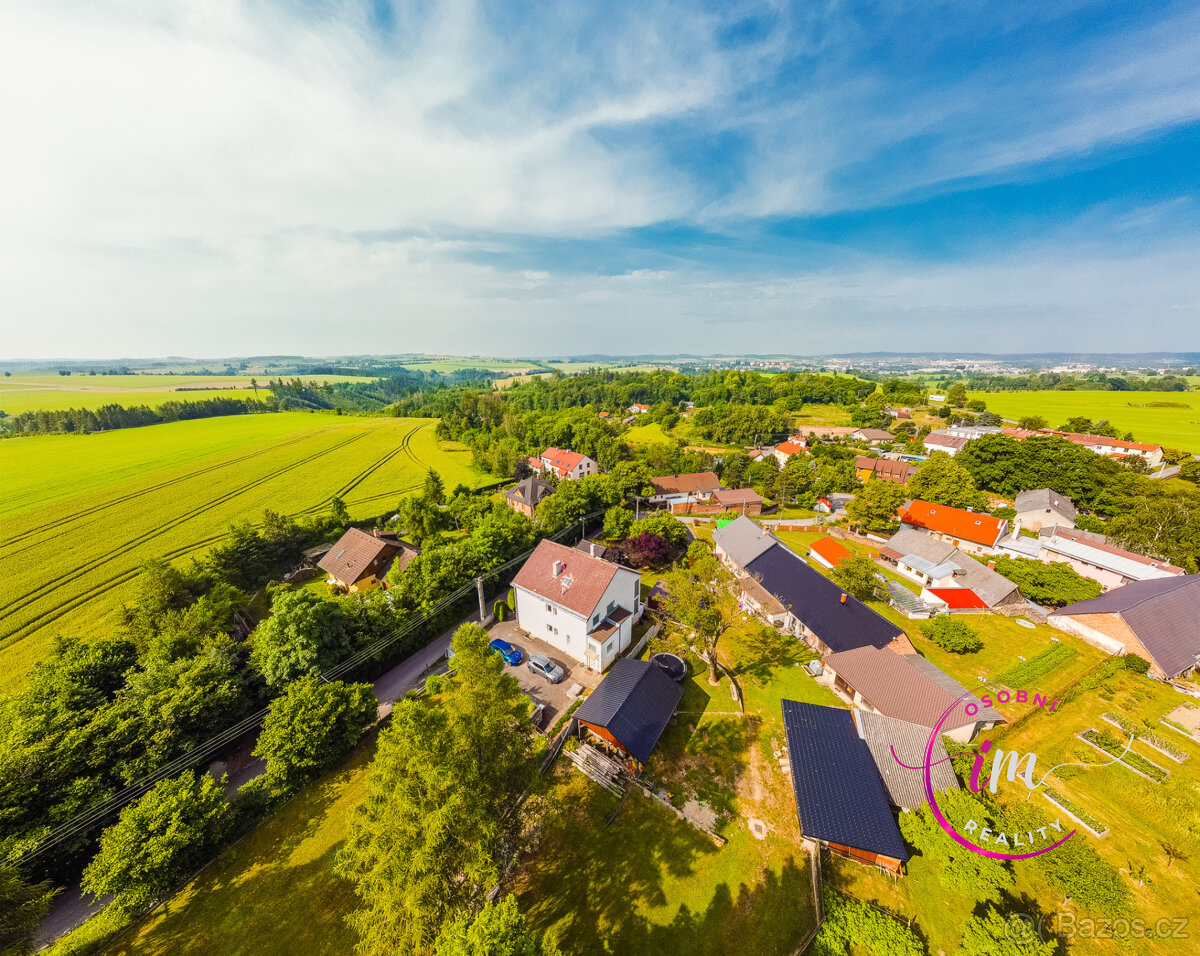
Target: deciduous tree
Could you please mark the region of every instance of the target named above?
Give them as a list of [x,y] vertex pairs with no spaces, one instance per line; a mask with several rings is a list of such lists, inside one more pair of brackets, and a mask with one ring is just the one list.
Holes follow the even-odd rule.
[[890,482],[871,478],[846,506],[847,515],[853,523],[865,530],[878,533],[885,533],[894,530],[898,525],[897,511],[904,502],[905,496],[903,487]]
[[252,636],[251,661],[270,687],[277,690],[304,674],[322,672],[352,652],[354,641],[350,618],[341,602],[324,598],[308,590],[279,592],[272,601],[272,615],[257,628]]
[[850,595],[862,601],[871,600],[877,598],[881,589],[877,576],[878,571],[873,561],[865,556],[853,556],[842,561],[832,572],[831,578]]
[[967,509],[984,509],[987,503],[985,496],[979,491],[970,472],[953,458],[941,453],[934,453],[930,458],[908,482],[908,492],[910,496],[926,501],[951,507]]

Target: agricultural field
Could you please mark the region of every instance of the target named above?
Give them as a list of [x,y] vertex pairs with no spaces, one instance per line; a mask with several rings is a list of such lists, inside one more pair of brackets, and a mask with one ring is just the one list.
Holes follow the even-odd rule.
[[334,495],[343,497],[353,518],[367,518],[394,507],[400,497],[418,488],[428,467],[436,467],[448,487],[481,484],[467,450],[439,442],[428,419],[358,418],[321,413],[295,412],[205,419],[78,436],[36,436],[0,441],[0,483],[6,491],[0,502],[0,571],[7,583],[0,604],[0,694],[10,692],[57,633],[93,633],[112,624],[141,565],[154,558],[180,561],[195,557],[222,539],[233,521],[259,518],[265,509],[296,516],[324,510]]
[[[0,410],[9,416],[29,411],[48,411],[72,408],[96,409],[104,405],[117,404],[125,406],[144,405],[155,407],[169,401],[197,401],[216,397],[250,399],[257,397],[250,387],[251,376],[159,375],[78,375],[62,376],[51,373],[27,374],[15,373],[10,377],[0,378]],[[371,377],[347,376],[312,376],[310,380],[325,383],[349,381],[374,381]],[[269,395],[263,387],[268,376],[257,376],[260,386],[259,397]]]
[[988,409],[1008,419],[1016,420],[1023,416],[1038,415],[1045,417],[1052,428],[1060,427],[1068,418],[1081,416],[1094,420],[1106,419],[1122,432],[1132,432],[1136,440],[1180,448],[1195,453],[1200,451],[1200,392],[1050,391],[1004,391],[1000,392],[970,392],[968,398],[986,401]]

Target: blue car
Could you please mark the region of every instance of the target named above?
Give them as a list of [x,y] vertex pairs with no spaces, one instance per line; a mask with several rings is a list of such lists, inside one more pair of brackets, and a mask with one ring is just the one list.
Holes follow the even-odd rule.
[[507,664],[515,666],[520,663],[523,658],[521,650],[508,642],[502,639],[497,638],[490,641],[489,647],[498,652]]

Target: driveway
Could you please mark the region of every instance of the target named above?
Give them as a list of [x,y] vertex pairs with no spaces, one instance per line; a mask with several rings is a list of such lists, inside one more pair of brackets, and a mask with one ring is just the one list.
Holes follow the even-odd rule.
[[[506,671],[515,677],[523,690],[536,703],[545,704],[545,713],[541,726],[548,729],[575,700],[568,692],[573,685],[578,684],[587,689],[594,689],[601,681],[602,675],[589,671],[583,664],[574,660],[559,650],[521,630],[515,620],[493,624],[489,631],[490,637],[503,639],[523,650],[524,660],[516,666],[506,665]],[[531,672],[526,665],[529,653],[538,653],[548,658],[564,669],[564,678],[558,684],[551,684],[542,677]]]

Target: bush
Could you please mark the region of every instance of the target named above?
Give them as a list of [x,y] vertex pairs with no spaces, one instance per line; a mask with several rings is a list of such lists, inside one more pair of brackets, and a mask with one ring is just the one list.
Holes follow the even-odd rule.
[[666,539],[659,535],[647,532],[628,539],[624,544],[624,549],[630,564],[636,567],[660,567],[664,565],[670,560],[671,550],[671,545]]
[[1130,672],[1142,675],[1147,674],[1150,667],[1149,661],[1135,654],[1125,654],[1122,659],[1125,667]]
[[954,653],[973,653],[982,649],[983,643],[976,631],[961,620],[948,616],[939,616],[922,624],[921,629],[923,634],[944,650]]

